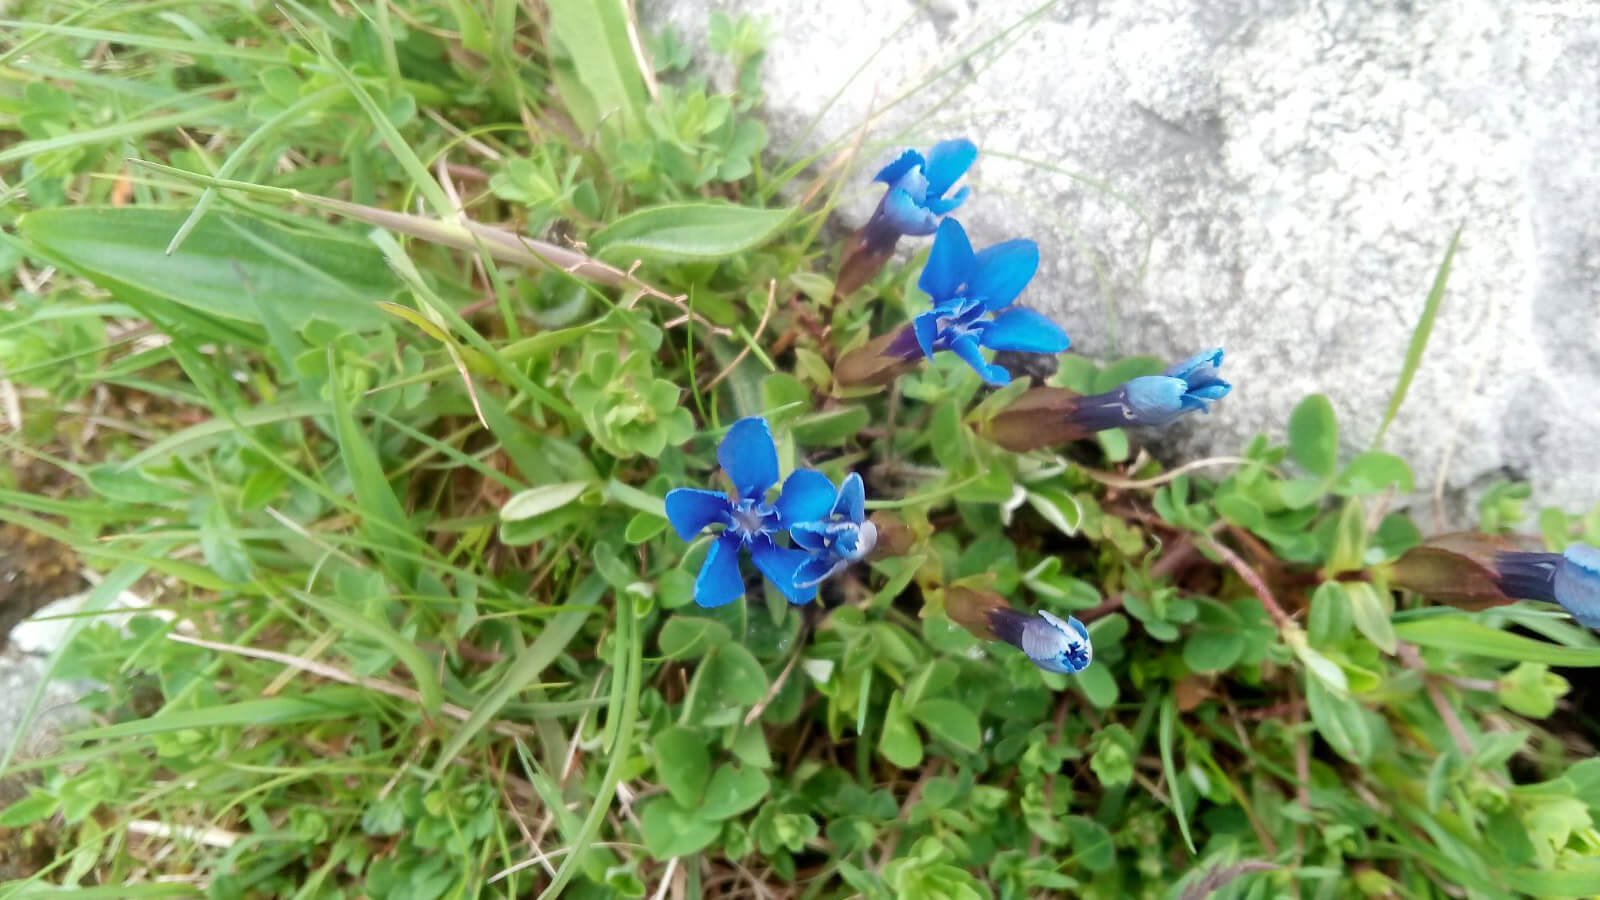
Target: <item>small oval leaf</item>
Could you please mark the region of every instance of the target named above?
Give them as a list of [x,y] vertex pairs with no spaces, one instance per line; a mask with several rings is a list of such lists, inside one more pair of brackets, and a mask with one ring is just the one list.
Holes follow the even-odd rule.
[[526,520],[557,510],[573,502],[590,487],[591,482],[564,482],[536,487],[516,494],[506,501],[501,510],[501,520],[507,522]]
[[594,255],[603,260],[626,264],[638,259],[664,261],[717,260],[755,247],[772,238],[790,217],[790,209],[759,209],[728,204],[684,203],[646,208],[623,216],[590,237],[589,246]]

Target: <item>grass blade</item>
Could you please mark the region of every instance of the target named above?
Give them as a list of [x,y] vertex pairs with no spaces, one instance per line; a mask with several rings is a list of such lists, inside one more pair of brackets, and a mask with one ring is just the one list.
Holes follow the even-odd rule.
[[1182,798],[1182,791],[1174,761],[1173,747],[1176,724],[1176,713],[1175,696],[1169,693],[1162,701],[1158,730],[1159,751],[1164,774],[1170,795],[1173,811],[1183,838],[1191,854],[1197,853]]
[[1421,364],[1448,281],[1454,256],[1457,250],[1463,226],[1459,226],[1453,234],[1442,262],[1437,271],[1422,312],[1414,329],[1407,349],[1403,366],[1383,419],[1373,441],[1374,449],[1381,445],[1386,432],[1402,405],[1414,377]]
[[620,780],[622,768],[629,755],[625,750],[632,744],[641,687],[642,653],[643,640],[638,631],[638,618],[633,614],[631,598],[618,597],[615,613],[615,657],[612,664],[612,678],[625,679],[625,686],[618,701],[608,713],[607,720],[619,723],[613,740],[607,748],[608,764],[599,790],[562,864],[548,886],[539,896],[539,900],[551,900],[558,897],[576,872],[608,811]]
[[[537,639],[520,653],[493,689],[473,708],[471,716],[441,749],[431,773],[437,778],[473,737],[483,730],[509,701],[525,688],[536,681],[543,672],[565,649],[591,614],[592,609],[574,609],[557,615],[547,623]],[[569,605],[588,608],[598,602],[607,584],[598,574],[591,574],[575,591]]]

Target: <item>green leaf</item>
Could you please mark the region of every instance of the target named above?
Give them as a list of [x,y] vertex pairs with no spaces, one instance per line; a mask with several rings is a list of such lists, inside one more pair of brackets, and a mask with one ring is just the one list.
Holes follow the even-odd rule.
[[1507,873],[1507,883],[1514,886],[1516,893],[1526,896],[1541,897],[1589,897],[1600,893],[1600,862],[1587,859],[1574,868],[1560,869],[1540,869],[1530,868],[1514,869]]
[[1333,528],[1333,545],[1328,550],[1328,561],[1323,567],[1323,573],[1331,577],[1341,572],[1354,572],[1362,567],[1362,561],[1366,555],[1366,513],[1359,498],[1352,497],[1345,501]]
[[576,588],[568,599],[569,608],[549,619],[535,640],[519,652],[511,664],[489,692],[475,703],[468,718],[443,746],[433,768],[434,776],[439,776],[471,739],[489,725],[492,719],[517,695],[534,683],[545,670],[558,658],[577,635],[580,628],[593,612],[605,589],[604,580],[591,574]]
[[655,766],[663,784],[674,799],[687,808],[692,808],[702,800],[711,771],[709,746],[704,734],[681,726],[672,726],[658,733],[652,740],[656,759]]
[[923,756],[923,745],[914,725],[904,706],[901,692],[896,691],[891,698],[883,720],[883,732],[877,748],[883,757],[900,768],[914,768],[922,763]]
[[[419,543],[410,529],[411,523],[399,498],[388,481],[381,460],[368,431],[358,426],[354,414],[354,400],[348,396],[333,364],[334,351],[331,346],[326,349],[331,373],[330,385],[333,395],[335,433],[342,461],[349,476],[367,535],[380,559],[386,563],[398,580],[408,585],[415,583],[416,564],[409,554]],[[392,547],[396,552],[384,552]]]
[[703,802],[697,809],[697,815],[709,820],[720,820],[730,818],[756,806],[767,796],[770,786],[767,776],[758,769],[751,767],[738,767],[726,764],[719,767],[711,777],[705,789]]
[[1233,609],[1214,600],[1206,598],[1199,600],[1196,626],[1187,639],[1183,649],[1183,659],[1190,669],[1203,673],[1218,672],[1228,669],[1237,663],[1246,649],[1242,619]]
[[1159,753],[1175,816],[1181,833],[1191,855],[1197,852],[1188,821],[1188,815],[1184,806],[1182,786],[1178,778],[1173,749],[1176,737],[1176,700],[1174,695],[1169,693],[1164,697],[1161,705],[1158,732]]
[[768,683],[767,675],[750,650],[740,643],[731,640],[719,645],[706,664],[710,668],[705,674],[705,688],[714,700],[720,700],[723,706],[750,707],[760,701],[765,694]]
[[1119,687],[1114,677],[1105,665],[1092,666],[1079,674],[1074,682],[1083,692],[1085,697],[1096,708],[1107,709],[1116,703],[1119,695]]
[[959,701],[943,698],[923,699],[911,708],[911,715],[935,736],[969,752],[975,752],[980,748],[981,734],[978,717],[973,711]]
[[580,117],[579,125],[587,132],[593,131],[600,122],[615,118],[628,134],[638,125],[648,99],[639,65],[640,57],[634,53],[629,36],[629,14],[623,0],[547,0],[550,21],[549,35],[565,52],[560,65],[570,65],[585,97],[574,97],[571,82],[558,82],[571,110],[589,112]]
[[1370,760],[1373,750],[1372,735],[1362,708],[1353,698],[1340,695],[1328,689],[1319,678],[1306,677],[1306,694],[1308,711],[1318,731],[1333,749],[1346,759],[1362,766]]
[[1500,631],[1461,615],[1447,614],[1414,619],[1395,624],[1394,631],[1398,638],[1418,645],[1457,653],[1518,662],[1528,661],[1568,667],[1600,667],[1600,648],[1566,647]]
[[1401,407],[1414,377],[1421,364],[1448,281],[1454,256],[1458,247],[1462,228],[1458,227],[1453,234],[1444,257],[1436,273],[1422,312],[1412,333],[1401,371],[1381,424],[1374,438],[1374,447],[1381,445],[1384,435]]
[[696,853],[710,845],[721,832],[721,823],[705,819],[697,810],[686,809],[670,796],[660,796],[648,801],[640,815],[640,831],[647,850],[659,861]]
[[1570,691],[1570,685],[1566,679],[1549,671],[1549,667],[1542,663],[1523,662],[1501,678],[1498,685],[1498,695],[1502,703],[1516,713],[1531,718],[1546,718],[1554,712],[1558,700]]
[[675,660],[697,658],[730,641],[732,632],[722,623],[709,619],[690,616],[673,616],[663,626],[658,637],[658,646],[664,659]]
[[625,264],[639,259],[659,261],[719,260],[758,246],[770,239],[782,228],[792,211],[788,209],[760,209],[721,203],[679,203],[641,209],[617,219],[589,238],[591,253],[600,259]]
[[1098,873],[1110,870],[1115,864],[1115,848],[1112,835],[1105,827],[1085,816],[1068,816],[1063,821],[1069,836],[1069,847],[1072,853],[1072,859],[1091,872]]
[[589,482],[577,481],[543,485],[526,490],[514,495],[505,502],[499,512],[503,523],[534,518],[561,508],[578,499],[593,484]]
[[1381,451],[1366,451],[1354,457],[1339,475],[1334,488],[1335,492],[1347,496],[1360,496],[1377,494],[1392,486],[1400,493],[1410,493],[1414,488],[1414,477],[1410,467],[1401,457]]
[[630,518],[624,532],[624,539],[627,543],[635,545],[644,543],[655,537],[665,530],[668,524],[666,519],[647,513],[639,512]]
[[1291,455],[1305,470],[1325,479],[1333,476],[1337,466],[1338,434],[1336,418],[1331,404],[1325,395],[1313,394],[1302,400],[1291,413],[1289,424],[1289,446]]
[[1075,536],[1083,520],[1083,511],[1078,502],[1069,494],[1053,489],[1042,488],[1026,490],[1026,502],[1053,526],[1068,536]]
[[267,726],[347,718],[366,708],[358,688],[319,688],[315,693],[300,696],[263,698],[191,709],[157,713],[150,717],[72,732],[68,737],[75,741],[102,741],[182,731]]
[[0,814],[0,827],[9,828],[17,828],[40,821],[54,814],[59,806],[59,800],[52,794],[35,789],[23,800],[11,802]]
[[1372,583],[1364,582],[1343,582],[1343,589],[1349,603],[1354,626],[1383,652],[1392,655],[1396,650],[1396,638],[1391,618],[1393,598],[1387,591],[1381,593]]
[[177,304],[209,315],[263,325],[259,304],[270,307],[287,327],[297,332],[315,317],[353,329],[372,330],[385,320],[377,305],[399,287],[380,253],[369,244],[291,230],[263,220],[215,212],[198,223],[179,252],[165,254],[166,240],[181,226],[187,214],[181,210],[132,206],[119,208],[65,207],[28,212],[18,220],[17,229],[29,242],[133,306]]
[[837,446],[856,436],[869,422],[870,414],[864,406],[840,406],[829,410],[800,417],[793,422],[790,431],[797,443],[808,446]]
[[1307,627],[1307,633],[1310,643],[1317,647],[1329,647],[1341,643],[1348,634],[1353,624],[1353,616],[1344,583],[1336,581],[1324,581],[1314,592],[1311,599]]

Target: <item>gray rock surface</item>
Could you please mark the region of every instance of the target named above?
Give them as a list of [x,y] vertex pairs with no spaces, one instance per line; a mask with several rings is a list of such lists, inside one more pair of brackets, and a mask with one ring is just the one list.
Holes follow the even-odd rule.
[[[0,647],[0,756],[8,748],[21,727],[28,707],[48,667],[46,657],[26,653],[12,647]],[[82,724],[86,717],[76,703],[83,686],[58,681],[48,683],[18,748],[18,759],[35,758],[52,752],[60,734]]]
[[1347,452],[1370,445],[1399,372],[1410,335],[1455,226],[1464,225],[1461,247],[1424,365],[1384,446],[1411,459],[1423,491],[1439,478],[1459,501],[1499,476],[1531,479],[1538,500],[1580,510],[1600,500],[1600,6],[1584,0],[1445,0],[1435,3],[1107,0],[1040,5],[1024,0],[862,0],[680,0],[643,5],[647,28],[669,23],[692,45],[702,40],[711,11],[765,18],[772,34],[765,65],[766,111],[776,156],[840,147],[872,110],[882,112],[859,160],[863,186],[846,201],[845,217],[863,220],[877,196],[864,180],[899,147],[967,134],[984,151],[970,179],[975,195],[958,214],[978,244],[1025,235],[1039,241],[1045,263],[1024,300],[1066,324],[1077,350],[1098,358],[1144,351],[1172,359],[1209,345],[1224,345],[1235,393],[1208,417],[1181,426],[1183,453],[1233,453],[1258,431],[1281,438],[1290,409],[1306,392],[1327,392],[1340,415]]

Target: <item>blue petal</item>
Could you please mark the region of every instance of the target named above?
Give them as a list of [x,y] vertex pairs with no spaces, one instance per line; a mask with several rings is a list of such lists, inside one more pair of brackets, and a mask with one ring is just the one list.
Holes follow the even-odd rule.
[[841,483],[836,501],[832,510],[833,514],[842,516],[848,521],[859,523],[865,519],[864,496],[864,483],[859,474],[852,472]]
[[920,314],[913,320],[913,328],[919,346],[925,357],[931,358],[936,348],[938,333],[938,320],[940,316],[940,311],[936,310]]
[[1231,390],[1231,384],[1225,381],[1218,380],[1199,388],[1191,387],[1187,394],[1208,401],[1214,401],[1219,400],[1228,395]]
[[810,559],[809,555],[798,550],[779,547],[772,542],[770,538],[762,537],[751,544],[752,558],[765,577],[775,585],[792,604],[803,604],[815,599],[816,587],[801,588],[796,585],[796,576],[800,567]]
[[1197,385],[1217,380],[1215,370],[1223,363],[1223,348],[1214,348],[1199,353],[1169,368],[1164,374],[1170,377],[1180,378],[1192,385]]
[[728,514],[732,504],[722,492],[679,488],[671,491],[665,497],[665,507],[667,518],[681,539],[688,542],[708,526],[714,524],[729,524]]
[[966,173],[976,159],[977,147],[968,139],[954,139],[939,142],[930,151],[923,169],[927,178],[929,197],[942,197],[949,188]]
[[780,527],[786,527],[795,523],[819,521],[828,518],[835,501],[836,495],[832,482],[821,472],[810,469],[800,469],[793,472],[785,481],[776,505],[779,515]]
[[768,488],[778,481],[779,473],[776,449],[768,424],[760,417],[748,417],[735,422],[718,447],[718,461],[733,483],[739,495],[745,498],[761,499]]
[[890,188],[905,192],[918,207],[925,208],[928,194],[928,182],[921,169],[912,169],[903,174]]
[[927,196],[922,205],[934,214],[942,216],[951,212],[961,206],[970,193],[967,187],[962,187],[949,197]]
[[1181,413],[1184,407],[1183,400],[1187,387],[1183,381],[1175,377],[1163,376],[1143,376],[1129,380],[1124,386],[1128,404],[1133,414],[1135,424],[1146,425],[1160,425],[1166,423]]
[[956,339],[951,345],[951,350],[977,372],[989,384],[999,386],[1007,385],[1011,380],[1009,372],[1001,366],[989,364],[983,357],[975,336],[967,334]]
[[883,218],[894,230],[903,235],[925,235],[934,233],[938,224],[938,217],[918,203],[913,196],[903,189],[897,187],[889,189],[882,201],[881,210]]
[[711,545],[695,582],[694,599],[698,606],[708,608],[719,607],[737,599],[744,594],[744,584],[738,563],[740,540],[731,534],[724,534]]
[[874,180],[892,185],[899,181],[905,173],[914,169],[923,168],[925,164],[924,157],[914,149],[907,149],[896,159],[884,167],[874,176]]
[[797,588],[804,589],[814,589],[821,582],[846,566],[843,562],[826,555],[812,556],[797,569],[794,577]]
[[954,219],[946,218],[939,223],[935,239],[927,261],[919,277],[918,286],[932,297],[936,306],[949,300],[957,294],[972,273],[975,259],[971,244],[962,226]]
[[876,528],[871,522],[864,522],[859,525],[852,523],[841,523],[837,525],[834,537],[833,551],[836,556],[852,562],[861,560],[874,549],[876,541]]
[[1600,628],[1600,549],[1584,544],[1573,544],[1567,548],[1556,571],[1554,582],[1555,599],[1580,623],[1591,628]]
[[1024,289],[1036,273],[1039,261],[1038,245],[1030,240],[1020,239],[1005,242],[987,248],[976,255],[973,270],[969,279],[968,295],[983,301],[987,309],[994,311],[1008,306]]
[[984,346],[996,350],[1054,354],[1065,351],[1071,344],[1067,334],[1050,319],[1034,311],[1020,307],[1012,307],[997,315],[983,331],[980,342]]
[[796,545],[809,553],[818,553],[826,551],[827,543],[828,525],[823,522],[801,522],[791,526],[790,535]]

